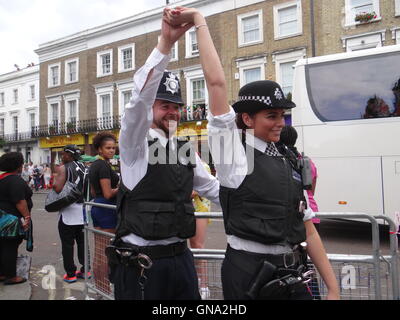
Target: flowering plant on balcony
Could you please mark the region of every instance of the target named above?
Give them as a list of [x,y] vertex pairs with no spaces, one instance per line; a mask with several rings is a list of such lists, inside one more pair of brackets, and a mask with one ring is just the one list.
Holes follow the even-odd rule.
[[368,22],[372,20],[377,18],[377,14],[374,12],[369,12],[371,13],[362,12],[364,13],[357,14],[355,17],[355,21],[358,22],[363,23]]

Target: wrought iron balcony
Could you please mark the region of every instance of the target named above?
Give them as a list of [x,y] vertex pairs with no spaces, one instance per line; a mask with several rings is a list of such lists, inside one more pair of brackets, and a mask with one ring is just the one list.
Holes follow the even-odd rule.
[[107,130],[120,129],[120,123],[121,117],[119,114],[118,116],[106,117],[94,119],[85,120],[81,120],[74,122],[64,122],[56,123],[48,125],[43,125],[37,126],[32,128],[32,135],[37,138],[50,136],[65,135],[84,133],[100,131]]
[[15,142],[24,141],[34,140],[37,138],[33,136],[31,131],[27,132],[17,132],[10,134],[0,134],[0,139],[4,140],[5,143]]

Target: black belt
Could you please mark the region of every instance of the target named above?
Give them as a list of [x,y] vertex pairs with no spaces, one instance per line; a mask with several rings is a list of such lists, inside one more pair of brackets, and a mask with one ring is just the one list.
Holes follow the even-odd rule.
[[280,254],[268,254],[254,253],[246,251],[233,249],[228,244],[227,251],[230,253],[229,258],[233,263],[243,270],[253,273],[258,267],[258,263],[266,260],[267,261],[279,268],[283,267],[285,268],[289,268],[300,265],[303,261],[301,252],[297,250],[288,253]]
[[181,241],[183,242],[178,242],[167,245],[143,246],[138,246],[130,244],[124,242],[120,242],[114,246],[119,251],[129,250],[136,254],[136,255],[140,253],[148,256],[151,260],[157,259],[176,256],[182,254],[187,248],[187,241]]

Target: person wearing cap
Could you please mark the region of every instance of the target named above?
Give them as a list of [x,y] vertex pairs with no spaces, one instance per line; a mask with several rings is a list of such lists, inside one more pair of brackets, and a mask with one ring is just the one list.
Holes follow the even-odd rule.
[[[59,217],[58,228],[62,246],[62,251],[63,263],[66,273],[63,278],[64,282],[71,283],[76,282],[78,277],[84,279],[84,240],[83,201],[83,195],[80,200],[66,207],[62,208],[59,212]],[[69,181],[77,184],[79,188],[83,191],[83,181],[85,168],[82,162],[80,161],[81,153],[80,149],[75,145],[67,145],[63,148],[62,157],[62,165],[56,167],[55,171],[53,188],[58,194],[62,190],[66,182]],[[78,271],[74,261],[74,241],[77,245],[78,260],[82,267]]]
[[[209,95],[208,129],[210,150],[214,160],[220,185],[220,199],[224,217],[224,223],[228,244],[221,271],[224,299],[311,299],[311,295],[304,281],[294,286],[286,282],[285,289],[273,294],[271,288],[280,289],[283,280],[274,280],[282,277],[282,271],[289,275],[295,274],[304,262],[304,254],[300,255],[296,248],[303,248],[306,241],[308,254],[316,266],[328,289],[327,299],[339,299],[339,290],[335,277],[321,241],[312,222],[313,213],[311,209],[304,209],[305,199],[301,183],[301,178],[282,154],[279,153],[274,143],[278,142],[284,123],[284,112],[296,105],[285,98],[281,88],[276,82],[266,80],[249,83],[240,89],[238,101],[230,108],[227,97],[227,87],[222,66],[208,29],[206,21],[197,9],[178,7],[168,13],[167,19],[170,24],[177,26],[191,23],[195,24],[201,62]],[[238,128],[247,130],[243,136],[239,133]]]
[[152,51],[145,64],[134,74],[132,97],[123,114],[119,139],[121,174],[121,181],[117,199],[118,222],[113,250],[108,252],[109,264],[111,268],[110,279],[114,284],[116,300],[124,300],[155,299],[153,300],[200,299],[197,276],[193,256],[187,245],[187,239],[194,236],[196,228],[193,205],[191,199],[192,190],[214,202],[219,203],[219,183],[204,167],[199,156],[191,148],[188,138],[178,138],[174,136],[180,119],[180,109],[183,105],[179,80],[173,73],[165,71],[170,59],[170,52],[173,45],[192,25],[173,27],[165,22],[167,8],[165,8],[161,28],[161,36],[156,48]]

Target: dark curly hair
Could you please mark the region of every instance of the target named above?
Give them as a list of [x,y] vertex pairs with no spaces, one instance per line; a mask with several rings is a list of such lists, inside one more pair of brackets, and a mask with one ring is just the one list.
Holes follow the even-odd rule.
[[103,146],[106,141],[113,140],[116,144],[117,140],[116,137],[110,132],[99,132],[93,139],[93,145],[96,151],[97,150]]
[[23,164],[24,163],[24,159],[22,153],[18,152],[10,152],[3,154],[0,158],[0,171],[9,172],[13,172],[20,168]]

